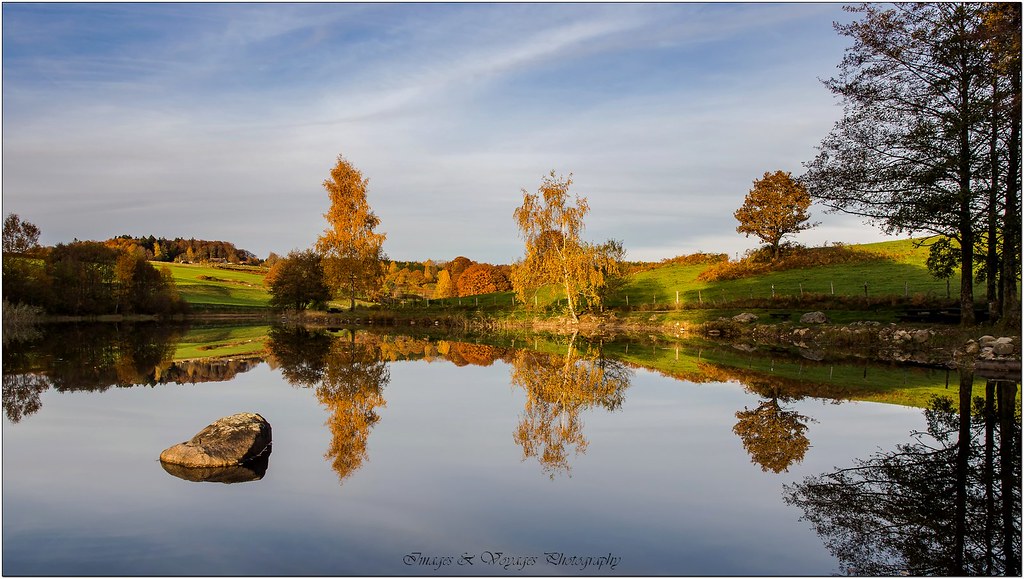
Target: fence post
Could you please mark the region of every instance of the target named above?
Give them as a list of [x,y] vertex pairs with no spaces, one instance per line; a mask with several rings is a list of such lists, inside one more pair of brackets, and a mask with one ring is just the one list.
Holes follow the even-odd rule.
[[905,280],[904,297],[908,297],[909,293],[908,285],[908,281]]
[[680,291],[676,290],[676,297],[675,302],[678,307],[679,304],[679,292]]
[[865,297],[868,297],[868,282],[865,281],[863,285],[864,289],[864,293]]
[[703,303],[702,299],[701,290],[698,290],[698,300],[701,305]]
[[801,297],[803,297],[804,293],[802,285],[802,281],[799,285],[800,293]]
[[775,285],[773,283],[771,286],[772,295],[772,299],[776,297]]
[[629,305],[629,298],[628,293],[625,297],[626,306],[628,307]]
[[830,289],[831,295],[834,295],[834,285],[833,281],[830,281]]

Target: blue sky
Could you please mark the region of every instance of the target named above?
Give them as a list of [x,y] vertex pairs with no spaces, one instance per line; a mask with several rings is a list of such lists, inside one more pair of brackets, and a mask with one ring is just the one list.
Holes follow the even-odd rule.
[[[831,25],[849,18],[838,4],[3,4],[3,209],[39,225],[44,244],[127,234],[228,240],[261,256],[310,246],[324,227],[328,200],[321,184],[340,153],[370,178],[369,201],[388,236],[384,249],[392,258],[447,260],[461,254],[478,261],[509,264],[523,253],[512,215],[524,188],[534,192],[548,171],[574,175],[574,192],[590,200],[585,236],[591,240],[622,239],[631,259],[655,260],[693,251],[741,252],[757,243],[735,232],[734,210],[764,171],[787,170],[798,176],[842,111],[818,79],[833,76],[846,44]],[[878,231],[850,217],[816,211],[813,218],[823,225],[798,237],[804,244],[883,240]]]

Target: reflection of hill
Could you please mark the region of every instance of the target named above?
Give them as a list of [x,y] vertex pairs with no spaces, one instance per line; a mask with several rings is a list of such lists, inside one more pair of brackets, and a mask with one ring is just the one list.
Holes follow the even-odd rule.
[[[665,345],[632,343],[628,346],[617,342],[605,346],[609,355],[636,367],[643,367],[672,378],[696,383],[717,382],[739,382],[749,390],[769,398],[777,396],[793,399],[813,397],[837,400],[861,400],[921,407],[926,407],[932,395],[948,395],[951,382],[956,384],[957,372],[945,369],[863,361],[855,363],[836,363],[809,359],[793,352],[755,350],[745,351],[723,345],[682,342]],[[975,386],[979,393],[984,383],[978,382]]]

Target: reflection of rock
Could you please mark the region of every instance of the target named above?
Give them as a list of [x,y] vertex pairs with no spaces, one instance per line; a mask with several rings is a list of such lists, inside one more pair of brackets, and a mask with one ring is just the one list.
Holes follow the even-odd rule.
[[239,465],[220,467],[187,467],[166,462],[160,463],[166,472],[180,479],[195,482],[215,482],[228,484],[253,481],[262,479],[268,469],[271,450],[269,445],[264,453]]
[[222,418],[209,425],[188,441],[171,447],[163,451],[160,456],[160,461],[188,467],[221,467],[238,465],[269,450],[271,442],[271,427],[263,417],[254,413],[241,413]]

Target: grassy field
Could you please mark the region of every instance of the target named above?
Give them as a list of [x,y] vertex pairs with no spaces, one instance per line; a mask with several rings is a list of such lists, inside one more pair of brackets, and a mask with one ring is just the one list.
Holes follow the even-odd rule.
[[[818,294],[851,297],[864,297],[867,282],[867,296],[947,297],[947,281],[936,279],[929,274],[925,266],[928,250],[914,246],[911,240],[850,246],[857,249],[886,256],[890,259],[872,262],[823,266],[775,272],[743,279],[709,282],[698,280],[698,275],[708,266],[704,265],[668,265],[636,274],[618,296],[610,302],[610,306],[623,306],[628,298],[631,306],[636,307],[645,304],[676,304],[677,294],[681,305],[703,302],[725,302],[746,299],[769,299],[773,297],[801,296],[801,294]],[[954,276],[949,282],[955,298],[959,288],[959,276]]]
[[244,308],[265,308],[269,306],[270,295],[263,282],[265,270],[253,267],[230,266],[230,269],[213,265],[203,265],[172,263],[153,263],[158,268],[169,267],[181,297],[195,309]]
[[[606,307],[617,310],[655,314],[661,322],[681,321],[702,322],[747,311],[758,313],[781,309],[833,309],[830,318],[839,323],[859,320],[896,321],[897,313],[886,300],[908,304],[934,299],[947,299],[947,281],[933,278],[924,266],[928,251],[926,247],[915,247],[911,240],[850,246],[851,248],[881,255],[878,261],[812,267],[774,272],[728,281],[702,281],[697,278],[708,266],[704,264],[689,265],[667,264],[632,275],[622,289],[608,299]],[[512,310],[512,291],[471,297],[431,300],[432,306],[488,314],[502,314],[513,318],[533,315],[522,306]],[[541,311],[553,312],[565,310],[556,304],[565,297],[555,286],[540,289],[535,301]],[[958,297],[959,277],[955,276],[949,281],[952,300]],[[793,305],[794,299],[803,301],[798,307]],[[866,283],[868,300],[864,300]]]
[[[697,279],[707,264],[689,265],[667,264],[631,276],[624,287],[608,300],[607,307],[620,310],[657,312],[662,321],[681,321],[698,322],[746,311],[760,311],[744,301],[779,299],[779,305],[767,303],[760,309],[785,308],[787,300],[803,297],[810,300],[817,298],[827,302],[823,309],[833,308],[838,311],[833,318],[838,322],[863,319],[895,321],[894,310],[873,304],[858,305],[856,300],[864,298],[866,282],[868,298],[891,297],[906,302],[947,297],[947,282],[932,277],[924,266],[928,248],[915,247],[910,240],[850,246],[855,249],[879,254],[885,258],[872,262],[822,266],[774,272],[741,279],[709,282]],[[264,270],[258,268],[220,267],[209,265],[159,264],[170,268],[183,298],[198,310],[215,310],[227,308],[268,308],[270,296],[263,282]],[[512,291],[440,300],[405,301],[389,307],[394,309],[459,311],[516,318],[534,316],[534,311],[514,302]],[[555,286],[538,291],[535,302],[541,311],[562,312],[557,302],[564,296]],[[955,275],[950,281],[953,299],[958,294],[959,278]],[[830,301],[833,297],[850,300],[845,305]],[[347,308],[347,300],[340,300],[336,305]]]

